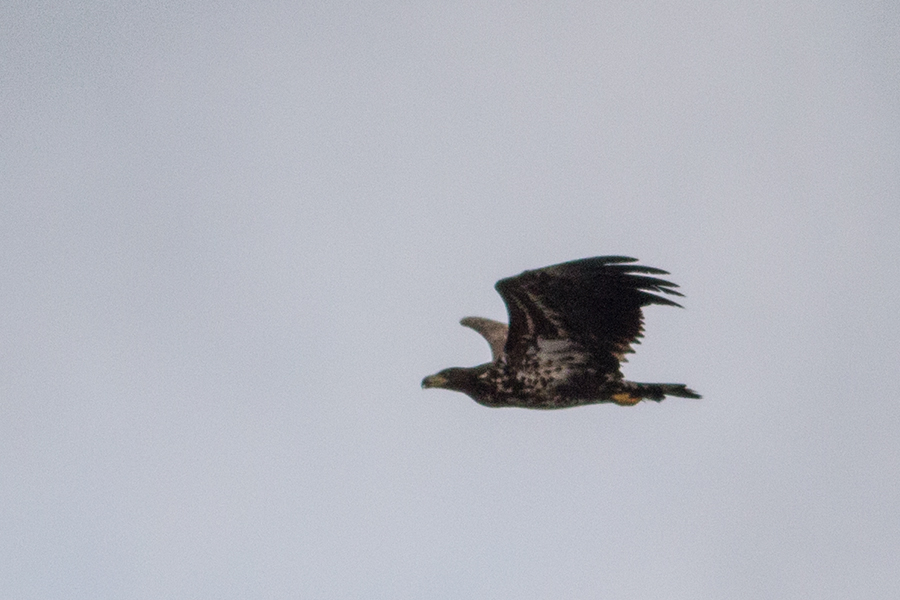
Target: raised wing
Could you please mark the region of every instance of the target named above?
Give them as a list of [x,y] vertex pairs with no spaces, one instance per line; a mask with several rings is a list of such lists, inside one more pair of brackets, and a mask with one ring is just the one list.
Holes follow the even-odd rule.
[[596,366],[615,371],[625,354],[633,351],[631,347],[641,336],[643,328],[642,306],[653,304],[681,306],[653,292],[680,296],[675,284],[649,275],[666,275],[663,270],[632,264],[637,259],[618,256],[606,256],[578,260],[524,272],[517,276],[500,280],[495,286],[507,306],[510,319],[509,330],[504,350],[511,365],[522,364],[528,354],[546,353],[547,348],[588,355]]
[[460,322],[461,325],[471,328],[483,336],[487,341],[490,347],[492,355],[492,360],[496,361],[503,353],[507,338],[508,328],[506,324],[486,318],[478,317],[465,317]]

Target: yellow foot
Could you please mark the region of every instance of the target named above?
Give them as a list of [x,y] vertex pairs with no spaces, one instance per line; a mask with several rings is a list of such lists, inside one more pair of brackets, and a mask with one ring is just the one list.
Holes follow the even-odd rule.
[[612,400],[617,404],[623,406],[631,406],[636,404],[642,400],[641,396],[634,396],[628,393],[620,393],[612,395]]

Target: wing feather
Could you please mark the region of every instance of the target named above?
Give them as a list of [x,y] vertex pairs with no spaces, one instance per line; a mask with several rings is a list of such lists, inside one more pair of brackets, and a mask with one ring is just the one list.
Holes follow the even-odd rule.
[[552,340],[565,340],[568,354],[578,363],[590,362],[594,367],[607,372],[617,371],[619,363],[638,341],[643,331],[642,307],[652,304],[681,306],[675,302],[658,294],[681,296],[674,283],[650,275],[667,275],[666,271],[633,263],[636,259],[620,256],[605,256],[578,260],[524,272],[520,275],[500,280],[495,287],[507,306],[510,318],[508,335],[504,349],[508,361],[515,366],[542,353],[542,348],[558,347],[546,344]]
[[465,317],[460,322],[461,325],[471,328],[483,336],[490,346],[493,361],[497,361],[503,353],[507,338],[507,334],[508,328],[506,324],[486,318],[478,317]]

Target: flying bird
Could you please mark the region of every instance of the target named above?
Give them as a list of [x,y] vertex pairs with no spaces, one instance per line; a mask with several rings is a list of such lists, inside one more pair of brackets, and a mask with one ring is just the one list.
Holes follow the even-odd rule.
[[459,323],[476,331],[488,341],[492,355],[492,362],[469,368],[449,368],[423,379],[422,388],[442,388],[465,393],[480,404],[491,407],[513,406],[536,409],[554,409],[601,403],[614,403],[627,406],[646,400],[662,401],[666,396],[701,398],[684,384],[631,382],[624,379],[619,367],[643,334],[643,307],[654,304],[681,307],[677,303],[659,294],[684,296],[674,289],[678,285],[653,276],[669,274],[663,270],[634,264],[638,259],[620,256],[603,256],[572,261],[524,272],[516,276],[500,280],[495,287],[507,306],[510,325],[480,317],[466,317]]

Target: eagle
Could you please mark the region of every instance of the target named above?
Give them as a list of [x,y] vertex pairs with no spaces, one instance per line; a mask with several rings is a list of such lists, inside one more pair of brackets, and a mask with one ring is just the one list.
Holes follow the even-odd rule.
[[623,256],[602,256],[575,260],[532,270],[498,281],[495,287],[507,307],[510,325],[480,317],[465,317],[459,323],[476,331],[488,341],[492,355],[492,362],[469,368],[448,368],[423,379],[422,388],[442,388],[465,393],[478,403],[490,407],[518,407],[534,409],[556,409],[601,403],[631,406],[643,400],[661,401],[667,396],[702,398],[684,384],[631,382],[624,379],[619,367],[643,334],[643,307],[653,304],[680,307],[676,302],[660,294],[683,297],[675,284],[654,276],[669,275],[666,271],[636,264],[637,259]]

